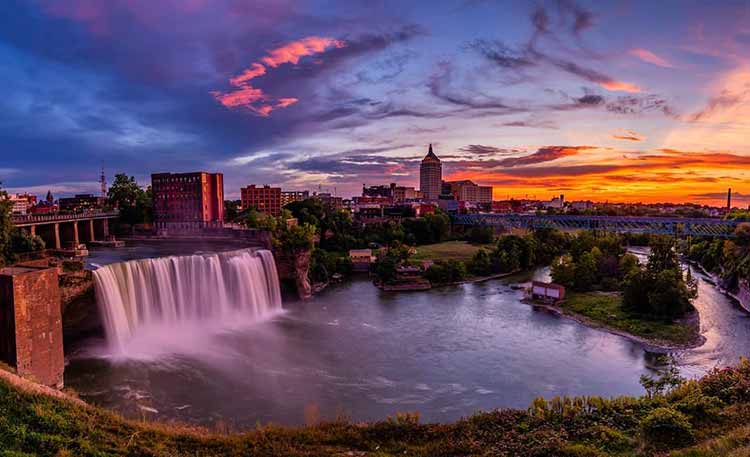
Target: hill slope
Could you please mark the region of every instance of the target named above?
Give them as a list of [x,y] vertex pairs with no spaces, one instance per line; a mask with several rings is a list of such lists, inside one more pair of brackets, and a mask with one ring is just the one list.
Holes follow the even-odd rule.
[[244,456],[480,456],[602,456],[667,455],[684,457],[737,456],[750,455],[750,410],[750,363],[743,359],[738,366],[715,371],[700,380],[686,383],[667,394],[637,398],[623,397],[609,400],[596,397],[558,398],[548,401],[536,400],[528,410],[502,410],[478,414],[451,424],[419,424],[416,416],[405,414],[374,424],[352,424],[344,421],[300,428],[265,426],[244,433],[224,434],[179,426],[126,420],[112,413],[74,400],[51,396],[44,390],[5,374],[0,381],[0,456],[94,456],[117,455],[146,456],[213,456],[217,455]]

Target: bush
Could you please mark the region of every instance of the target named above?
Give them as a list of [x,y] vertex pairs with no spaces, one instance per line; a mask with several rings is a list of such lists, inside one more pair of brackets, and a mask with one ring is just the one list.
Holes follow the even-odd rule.
[[472,226],[467,235],[466,240],[474,244],[488,244],[493,242],[494,238],[494,229],[489,226]]
[[438,261],[431,265],[425,273],[425,278],[429,280],[432,284],[444,284],[462,281],[466,276],[466,267],[464,263],[456,260],[451,260],[449,261]]
[[693,431],[691,423],[684,414],[671,408],[663,407],[655,409],[642,420],[640,424],[640,428],[642,436],[646,443],[651,447],[661,449],[666,449],[685,446],[693,441]]
[[490,255],[485,249],[481,249],[475,253],[468,265],[468,269],[473,275],[480,276],[486,276],[492,274],[492,260]]

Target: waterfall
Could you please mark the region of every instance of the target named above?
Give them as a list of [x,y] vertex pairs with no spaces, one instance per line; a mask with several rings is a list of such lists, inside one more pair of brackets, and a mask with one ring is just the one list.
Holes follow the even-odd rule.
[[272,253],[267,250],[253,250],[249,249],[215,254],[179,256],[128,261],[101,267],[93,272],[98,306],[103,319],[108,343],[114,349],[121,349],[124,343],[131,339],[140,327],[164,326],[164,332],[169,332],[172,325],[182,322],[226,319],[232,323],[238,319],[259,320],[281,310],[281,298],[275,262]]

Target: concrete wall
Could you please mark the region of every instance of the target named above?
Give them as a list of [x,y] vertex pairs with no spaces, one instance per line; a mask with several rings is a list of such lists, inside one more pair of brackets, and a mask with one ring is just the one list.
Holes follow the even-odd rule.
[[[62,325],[57,268],[10,267],[0,271],[0,328],[5,330],[14,327],[14,332],[3,332],[0,336],[3,361],[15,367],[18,375],[44,385],[61,388],[63,384],[64,356],[63,352]],[[9,347],[15,347],[15,359],[7,352]]]

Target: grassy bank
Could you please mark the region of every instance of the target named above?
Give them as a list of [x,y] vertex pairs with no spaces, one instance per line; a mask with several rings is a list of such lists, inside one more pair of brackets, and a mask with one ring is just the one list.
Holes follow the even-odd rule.
[[27,391],[0,380],[0,455],[7,456],[184,456],[404,456],[571,456],[584,457],[623,456],[678,456],[682,457],[747,456],[750,451],[750,430],[746,425],[750,416],[750,365],[744,360],[738,367],[715,371],[701,380],[687,383],[668,394],[650,397],[605,399],[597,397],[561,398],[535,401],[528,410],[503,410],[478,414],[451,424],[420,424],[416,416],[404,414],[376,424],[353,424],[345,421],[294,429],[266,425],[244,433],[230,434],[171,425],[128,421],[103,410]]
[[474,254],[482,248],[492,248],[493,244],[483,245],[471,244],[465,241],[449,241],[428,245],[417,246],[417,252],[410,258],[417,261],[430,260],[441,260],[445,261],[452,260],[467,262],[472,258]]
[[570,292],[559,306],[565,312],[584,317],[592,323],[626,333],[645,340],[656,345],[679,346],[690,346],[700,339],[698,322],[674,322],[648,319],[629,313],[622,308],[622,296],[618,293],[586,292],[588,293]]

